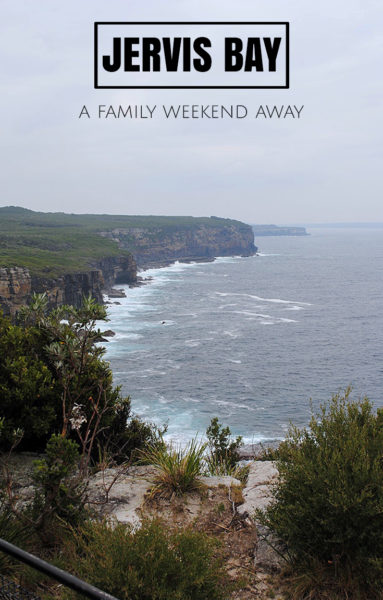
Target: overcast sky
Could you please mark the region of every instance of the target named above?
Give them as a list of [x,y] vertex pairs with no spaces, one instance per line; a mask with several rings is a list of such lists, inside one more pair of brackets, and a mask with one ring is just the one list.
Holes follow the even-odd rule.
[[[34,210],[128,214],[213,215],[236,218],[252,223],[304,223],[351,221],[383,221],[382,183],[383,91],[383,9],[381,0],[323,0],[319,2],[275,0],[130,0],[0,0],[0,107],[0,154],[2,195],[0,205],[20,205]],[[93,90],[93,21],[135,21],[291,21],[291,90]],[[305,105],[300,120],[264,121],[255,118],[241,120],[187,120],[170,122],[160,118],[149,121],[78,119],[83,104],[93,113],[99,105],[158,105],[167,104],[244,104],[254,113],[259,105]]]

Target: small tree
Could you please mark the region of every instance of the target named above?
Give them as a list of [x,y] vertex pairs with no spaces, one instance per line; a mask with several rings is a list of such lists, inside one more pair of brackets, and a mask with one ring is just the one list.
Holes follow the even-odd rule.
[[65,437],[74,432],[80,443],[81,452],[80,471],[86,475],[95,444],[101,432],[110,429],[116,420],[124,420],[123,424],[126,428],[126,418],[130,410],[130,401],[121,397],[119,388],[113,388],[111,367],[102,358],[105,353],[105,348],[97,345],[102,335],[96,324],[99,320],[106,320],[106,311],[104,307],[97,304],[92,297],[84,298],[82,308],[64,306],[50,313],[48,318],[42,317],[35,323],[45,330],[52,342],[44,348],[61,389],[62,415],[62,424],[61,435]]
[[77,473],[79,458],[78,446],[73,440],[67,439],[59,435],[52,435],[47,445],[45,458],[34,462],[33,480],[36,486],[33,506],[31,523],[41,538],[45,543],[51,543],[57,536],[56,526],[66,523],[76,527],[86,515],[84,507],[86,499],[85,495],[86,485],[81,475]]
[[338,596],[334,593],[330,598],[376,598],[383,590],[383,410],[379,408],[375,415],[369,400],[351,401],[349,388],[344,395],[335,395],[327,405],[322,406],[318,414],[312,416],[309,428],[301,430],[291,426],[287,440],[280,445],[278,465],[280,478],[274,492],[274,503],[260,517],[262,522],[275,531],[287,544],[295,566],[321,565],[330,576],[338,582],[352,574],[361,595]]
[[6,430],[2,438],[3,447],[8,447],[10,437],[15,429],[23,427],[24,433],[20,448],[41,451],[53,433],[60,433],[62,437],[72,437],[80,443],[80,467],[85,475],[98,442],[104,444],[111,435],[118,447],[117,434],[124,435],[130,411],[130,399],[121,397],[120,388],[113,386],[112,373],[109,365],[103,358],[106,349],[97,344],[103,335],[97,326],[97,321],[106,321],[106,310],[91,298],[84,298],[82,307],[62,306],[49,312],[46,295],[34,295],[29,306],[20,311],[18,325],[11,324],[8,319],[0,318],[0,391],[2,398],[0,417],[5,417]]
[[51,432],[59,426],[60,403],[60,393],[58,385],[42,351],[47,340],[42,338],[41,332],[34,327],[23,327],[11,323],[9,319],[3,316],[0,311],[0,416],[6,418],[0,441],[0,448],[7,451],[13,443],[13,430],[22,428],[24,433],[20,448],[24,449],[43,450]]
[[210,453],[207,460],[209,471],[213,474],[223,474],[232,472],[235,468],[236,464],[239,460],[239,451],[242,441],[242,437],[238,436],[234,440],[231,436],[231,431],[229,427],[223,427],[219,422],[218,417],[214,417],[206,431]]

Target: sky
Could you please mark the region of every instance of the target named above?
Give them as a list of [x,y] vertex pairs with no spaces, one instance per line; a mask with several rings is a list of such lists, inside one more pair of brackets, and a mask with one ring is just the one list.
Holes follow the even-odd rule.
[[[16,205],[35,210],[54,212],[215,216],[234,218],[250,223],[382,222],[383,54],[383,8],[381,0],[347,0],[312,2],[305,0],[144,0],[80,0],[0,0],[0,162],[1,206]],[[291,29],[290,90],[100,90],[93,87],[93,21],[169,21],[289,21]],[[117,120],[92,118],[100,104],[113,105],[243,104],[252,116],[242,120]],[[259,106],[304,106],[300,119],[264,120],[253,117]],[[78,118],[83,105],[88,106],[92,119]]]

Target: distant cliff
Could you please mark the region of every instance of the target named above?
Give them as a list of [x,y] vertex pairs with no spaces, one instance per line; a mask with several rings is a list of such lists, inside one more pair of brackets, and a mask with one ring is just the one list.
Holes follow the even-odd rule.
[[0,211],[0,307],[8,314],[15,314],[20,307],[28,302],[33,292],[46,292],[52,307],[65,303],[80,306],[83,295],[91,294],[97,301],[102,302],[102,292],[108,290],[115,284],[135,284],[137,280],[137,267],[168,264],[176,260],[208,260],[218,256],[244,255],[248,256],[256,253],[252,227],[238,221],[213,217],[207,218],[152,216],[76,215],[60,213],[40,213],[17,207],[2,207]]
[[101,232],[103,236],[116,241],[121,248],[131,251],[139,267],[157,266],[170,263],[176,260],[186,261],[197,260],[207,260],[219,256],[231,256],[235,255],[248,256],[253,255],[256,251],[254,244],[254,235],[250,226],[239,222],[228,221],[228,223],[220,223],[220,227],[212,225],[196,223],[194,227],[179,226],[171,229],[164,227],[142,228],[143,227],[116,228],[111,231]]
[[252,226],[255,237],[268,236],[304,236],[309,235],[304,227],[287,226],[265,225],[254,225]]

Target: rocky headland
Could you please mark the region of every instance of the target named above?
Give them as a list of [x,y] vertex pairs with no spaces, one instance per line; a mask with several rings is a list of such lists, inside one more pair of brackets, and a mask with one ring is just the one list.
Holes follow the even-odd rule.
[[69,273],[56,277],[46,277],[34,275],[27,267],[20,267],[0,268],[0,305],[5,315],[14,315],[20,307],[27,304],[33,293],[46,293],[51,309],[63,304],[69,304],[75,306],[80,306],[84,295],[90,295],[100,303],[103,303],[103,291],[109,289],[116,283],[133,285],[137,283],[137,266],[132,256],[124,257],[109,258],[101,261],[88,271],[76,273]]
[[117,228],[110,231],[101,232],[102,236],[114,240],[120,248],[131,251],[139,267],[144,268],[160,266],[169,264],[177,260],[182,261],[198,261],[211,260],[218,256],[231,256],[235,255],[250,256],[257,252],[254,243],[254,237],[251,227],[243,223],[220,219],[215,219],[219,225],[212,218],[212,223],[198,223],[197,219],[193,227],[180,225],[171,229],[167,227],[156,227],[148,229],[141,227]]
[[46,292],[51,308],[64,304],[81,305],[83,295],[90,295],[99,302],[103,303],[103,293],[109,291],[117,284],[137,285],[142,281],[137,274],[138,269],[166,265],[176,261],[207,261],[219,256],[229,256],[236,255],[249,256],[256,253],[252,228],[242,222],[215,217],[205,218],[183,217],[139,217],[100,215],[67,215],[63,213],[39,213],[16,207],[0,207],[0,306],[6,315],[15,315],[22,305],[28,304],[32,294]]
[[252,225],[255,237],[270,236],[305,236],[309,235],[307,232],[305,227],[297,226],[288,226],[266,225]]

